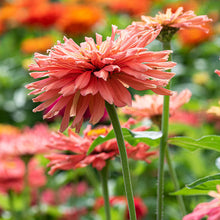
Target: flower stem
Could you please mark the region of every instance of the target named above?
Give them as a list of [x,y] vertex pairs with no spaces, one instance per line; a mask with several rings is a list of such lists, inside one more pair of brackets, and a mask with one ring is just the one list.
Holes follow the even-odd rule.
[[106,165],[100,172],[102,187],[103,194],[104,200],[104,205],[106,217],[106,220],[111,220],[110,207],[109,199],[108,184],[108,165],[109,165],[107,161]]
[[120,156],[121,160],[123,177],[124,181],[125,188],[127,199],[129,211],[130,220],[136,220],[136,215],[134,201],[132,187],[128,161],[127,154],[126,150],[123,136],[122,131],[118,117],[115,107],[112,103],[112,105],[107,102],[106,102],[105,106],[106,106],[107,111],[111,120],[114,131],[119,149]]
[[[180,189],[178,180],[177,175],[175,169],[172,164],[172,160],[171,160],[169,148],[167,148],[166,151],[166,159],[168,166],[170,175],[172,180],[174,184],[175,191],[179,190]],[[185,205],[183,199],[184,198],[180,195],[177,195],[177,200],[179,204],[180,209],[183,217],[184,216],[188,213],[186,213]]]
[[11,214],[12,218],[12,219],[17,220],[18,219],[17,216],[14,205],[14,194],[13,190],[9,190],[8,192],[9,204]]
[[[163,209],[164,189],[164,162],[165,154],[168,163],[170,175],[173,182],[176,190],[180,189],[179,188],[179,185],[176,173],[171,161],[169,150],[167,147],[168,132],[169,122],[169,107],[170,97],[168,96],[164,96],[163,106],[162,123],[161,129],[163,134],[161,138],[160,145],[159,165],[158,172],[158,181],[157,202],[157,220],[162,220],[163,218]],[[183,215],[186,212],[185,207],[182,196],[178,196],[177,199],[181,210]],[[171,50],[171,42],[169,41],[163,41],[163,49],[166,50]],[[166,87],[168,89],[170,89],[170,81]],[[171,61],[171,54],[168,60],[169,61]],[[171,69],[166,71],[171,72]]]
[[[158,179],[157,201],[157,220],[162,220],[163,218],[163,200],[164,194],[164,163],[165,153],[167,145],[168,131],[169,112],[169,96],[164,96],[163,108],[162,123],[162,127],[161,129],[163,134],[161,138],[160,144],[159,157]],[[168,85],[167,87],[169,90],[170,85]]]

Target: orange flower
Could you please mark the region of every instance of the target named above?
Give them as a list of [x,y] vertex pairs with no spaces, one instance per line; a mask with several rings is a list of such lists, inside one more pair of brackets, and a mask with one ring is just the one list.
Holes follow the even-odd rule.
[[147,0],[128,0],[130,1],[124,0],[112,0],[108,2],[110,9],[114,12],[118,12],[127,13],[134,16],[137,15],[144,14],[148,12],[151,4],[151,1]]
[[[68,127],[69,123],[70,117],[75,117],[71,127],[76,128],[78,132],[83,122],[83,116],[88,107],[91,114],[90,122],[94,124],[98,122],[104,114],[105,110],[105,101],[120,107],[127,105],[131,105],[131,95],[127,88],[131,87],[137,90],[144,90],[149,89],[156,93],[164,95],[171,95],[173,92],[163,88],[175,74],[163,71],[175,66],[174,62],[166,62],[171,51],[163,51],[153,52],[149,51],[144,47],[156,38],[159,32],[151,29],[140,31],[138,27],[135,25],[127,29],[118,32],[116,26],[112,26],[112,36],[103,41],[101,35],[96,34],[96,42],[91,38],[85,38],[86,42],[81,43],[79,47],[72,39],[64,38],[64,44],[59,42],[49,51],[49,55],[35,54],[35,58],[36,64],[30,65],[31,76],[35,78],[44,78],[25,87],[34,91],[29,94],[39,95],[32,101],[44,102],[32,111],[42,111],[56,102],[50,111],[44,115],[44,118],[50,118],[58,114],[65,106],[65,110],[60,129],[62,132]],[[116,32],[118,35],[117,39],[115,39]]]
[[195,28],[191,28],[180,30],[178,33],[178,37],[183,46],[186,46],[191,47],[196,46],[208,40],[212,37],[213,33],[213,29],[211,25],[209,24],[205,24],[207,25],[202,26],[206,29],[210,31],[206,32],[205,32],[201,29]]
[[103,18],[103,12],[97,7],[87,5],[66,5],[63,12],[61,17],[60,18],[57,22],[57,28],[64,33],[71,35],[78,35],[90,32],[96,24],[100,22]]
[[8,124],[0,124],[0,137],[3,135],[16,135],[20,134],[21,131],[16,127]]
[[27,39],[22,42],[21,47],[22,52],[27,53],[33,53],[37,51],[38,52],[46,52],[47,49],[53,45],[54,41],[53,37],[51,36],[46,36],[42,37],[34,38]]
[[[133,101],[132,102],[132,107],[126,107],[121,110],[126,114],[133,115],[131,116],[136,117],[140,120],[144,118],[152,118],[156,116],[161,116],[163,111],[163,96],[157,95],[153,94],[155,95],[146,95],[142,96],[136,95],[134,96],[135,100]],[[179,108],[184,104],[188,102],[191,96],[191,92],[187,89],[185,90],[184,90],[180,93],[179,94],[175,93],[170,97],[170,113],[171,115]]]
[[[72,153],[68,155],[59,153],[54,154],[54,153],[46,156],[51,162],[47,165],[51,167],[49,174],[53,174],[57,170],[61,169],[62,170],[76,169],[77,168],[85,167],[91,164],[95,168],[98,170],[102,170],[105,166],[107,160],[112,159],[118,155],[119,155],[119,152],[116,139],[110,140],[98,146],[94,149],[90,155],[86,155],[88,150],[95,138],[96,138],[101,134],[106,137],[111,128],[105,126],[97,128],[98,129],[91,130],[91,124],[84,130],[84,138],[78,135],[69,129],[68,131],[69,135],[68,137],[60,133],[55,133],[51,139],[51,141],[48,145],[49,148],[62,151],[68,151]],[[156,154],[156,151],[147,152],[150,148],[149,146],[143,143],[138,143],[137,146],[132,146],[126,142],[126,148],[128,157],[137,160],[142,160],[149,163],[149,157]],[[123,126],[129,127],[135,121],[131,120]],[[146,127],[141,127],[140,130],[146,130]]]

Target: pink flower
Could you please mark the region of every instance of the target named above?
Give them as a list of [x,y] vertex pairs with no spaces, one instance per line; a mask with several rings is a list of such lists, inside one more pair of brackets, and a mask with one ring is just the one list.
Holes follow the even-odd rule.
[[18,158],[9,158],[5,159],[1,159],[0,162],[0,191],[3,192],[8,192],[8,190],[12,190],[18,192],[20,192],[23,188],[23,179],[25,172],[25,166],[22,160]]
[[220,77],[220,70],[217,70],[216,68],[215,73],[218,74]]
[[[53,174],[57,169],[65,170],[74,169],[88,166],[90,164],[98,170],[102,170],[105,165],[108,159],[112,159],[119,154],[117,143],[116,139],[110,140],[102,144],[97,146],[90,155],[86,155],[89,148],[95,138],[102,134],[102,135],[106,136],[110,130],[110,127],[103,126],[96,129],[91,130],[90,124],[86,129],[84,135],[86,136],[81,137],[69,129],[69,135],[68,137],[60,133],[54,133],[54,134],[48,147],[58,150],[71,152],[72,154],[67,155],[59,153],[55,153],[45,156],[51,161],[48,165],[51,169],[48,174]],[[156,151],[147,152],[151,148],[147,145],[142,143],[138,143],[137,146],[132,146],[126,143],[127,154],[129,158],[136,160],[142,160],[149,163],[148,157],[156,154]],[[144,126],[142,129],[146,129]],[[128,126],[127,124],[124,126]]]
[[[153,94],[155,95],[146,95],[142,96],[136,95],[134,96],[135,100],[133,101],[132,102],[132,107],[126,107],[122,109],[123,113],[131,115],[138,118],[139,119],[147,118],[151,118],[157,116],[161,116],[163,111],[163,96],[157,95]],[[178,108],[179,108],[184,104],[188,102],[191,96],[191,92],[187,89],[186,89],[179,93],[179,95],[176,91],[170,98],[170,115],[174,114]]]
[[29,184],[32,188],[36,188],[44,186],[46,184],[46,180],[45,171],[43,167],[41,167],[36,159],[31,159],[28,165],[28,180]]
[[212,191],[208,194],[211,196],[215,198],[215,199],[209,202],[202,203],[196,206],[192,213],[189,214],[184,217],[183,220],[200,220],[204,218],[204,217],[208,217],[207,220],[219,220],[220,218],[220,185],[217,185],[217,192]]
[[0,139],[0,155],[1,157],[10,156],[15,156],[30,155],[41,154],[49,151],[49,150],[46,146],[49,140],[50,135],[51,135],[49,130],[47,126],[42,124],[38,124],[31,128],[28,127],[23,130],[23,132],[18,135],[3,135]]
[[191,10],[184,12],[184,11],[183,7],[179,7],[175,12],[176,13],[173,13],[171,8],[168,8],[165,13],[163,13],[159,12],[155,17],[147,16],[142,16],[142,19],[145,25],[154,26],[160,25],[164,27],[166,26],[175,28],[180,29],[192,28],[196,28],[204,30],[205,32],[209,30],[205,28],[204,29],[203,25],[208,22],[212,22],[212,19],[210,19],[205,15],[196,16],[192,10]]
[[42,194],[41,202],[51,205],[56,205],[66,203],[70,198],[72,196],[76,197],[80,197],[84,195],[88,190],[88,186],[86,182],[80,182],[74,185],[73,184],[64,186],[58,189],[59,190],[46,189]]
[[[101,35],[96,34],[96,44],[92,38],[85,38],[85,42],[78,45],[71,39],[64,38],[64,43],[59,42],[49,51],[49,55],[35,54],[35,59],[36,63],[30,66],[31,74],[32,78],[44,78],[25,86],[29,89],[33,90],[30,94],[39,95],[32,100],[35,102],[44,102],[32,111],[42,111],[55,102],[59,97],[59,100],[48,113],[44,114],[44,118],[50,118],[58,114],[65,106],[65,110],[60,129],[61,133],[68,127],[70,117],[74,117],[71,127],[79,131],[83,121],[83,116],[88,106],[91,114],[90,122],[94,124],[98,122],[103,116],[105,108],[105,101],[120,107],[127,105],[131,105],[131,96],[127,88],[129,86],[137,90],[144,90],[149,89],[161,95],[170,95],[172,92],[163,88],[174,75],[174,73],[168,73],[163,71],[172,68],[176,64],[172,62],[166,62],[171,51],[150,52],[144,47],[156,38],[159,33],[158,30],[149,29],[140,31],[137,25],[133,25],[128,29],[117,31],[117,26],[112,26],[112,36],[103,41]],[[115,40],[116,33],[118,33],[117,39]]]
[[201,125],[201,114],[198,114],[198,112],[181,111],[176,111],[170,118],[170,122],[177,123],[181,123],[186,124],[197,127]]

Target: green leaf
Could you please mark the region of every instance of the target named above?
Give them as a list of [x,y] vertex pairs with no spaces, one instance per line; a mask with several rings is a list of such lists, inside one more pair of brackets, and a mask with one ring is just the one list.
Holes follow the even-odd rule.
[[[159,140],[162,135],[162,132],[150,131],[139,131],[135,132],[130,130],[126,128],[122,128],[123,138],[124,136],[125,141],[126,141],[133,146],[135,146],[140,142],[148,144],[150,146],[158,146],[159,144]],[[115,138],[114,130],[111,130],[108,134],[107,136],[100,136],[94,140],[89,149],[87,153],[88,156],[92,151],[93,151],[95,147],[105,142],[114,138]]]
[[210,136],[205,136],[198,139],[194,139],[189,137],[174,137],[169,139],[168,142],[168,143],[182,147],[192,151],[199,149],[205,149],[212,150],[220,152],[220,136],[214,135],[208,135]]
[[220,184],[220,174],[216,174],[214,175],[208,176],[197,180],[190,184],[187,184],[185,187],[178,191],[173,193],[170,194],[172,195],[199,195],[207,194],[212,190],[216,190],[216,185]]

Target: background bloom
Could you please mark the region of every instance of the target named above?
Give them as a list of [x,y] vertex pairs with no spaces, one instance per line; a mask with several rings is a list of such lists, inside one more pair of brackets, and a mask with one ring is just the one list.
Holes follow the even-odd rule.
[[[66,136],[61,133],[56,133],[55,132],[48,145],[49,148],[62,151],[68,151],[70,154],[54,153],[45,156],[51,161],[48,165],[51,169],[48,173],[53,174],[57,169],[65,170],[74,169],[84,167],[91,165],[98,170],[102,170],[105,165],[108,159],[112,159],[119,154],[118,146],[115,138],[97,146],[90,155],[87,155],[87,152],[93,141],[100,135],[106,136],[111,129],[111,127],[103,126],[99,127],[96,129],[92,129],[90,124],[85,130],[83,138],[69,129],[69,137]],[[125,142],[128,157],[137,160],[142,160],[146,162],[150,163],[149,157],[154,155],[157,153],[154,151],[147,152],[150,148],[149,146],[143,143],[138,143],[137,146],[132,146]],[[147,127],[142,127],[138,130],[145,130]],[[127,123],[125,126],[129,126]]]
[[205,31],[209,31],[207,29],[203,27],[204,24],[208,22],[212,21],[212,19],[210,19],[205,15],[196,16],[192,10],[191,10],[184,12],[184,11],[183,7],[180,7],[173,13],[171,8],[168,8],[165,13],[163,13],[159,12],[155,17],[146,16],[142,16],[142,20],[148,25],[159,25],[172,27],[180,29],[191,28],[196,28],[201,29]]
[[31,74],[33,78],[45,78],[41,80],[30,84],[25,87],[33,90],[30,94],[39,95],[32,101],[44,102],[32,111],[42,111],[55,102],[60,98],[50,111],[44,115],[44,118],[50,118],[56,115],[65,107],[65,111],[61,125],[60,130],[63,131],[68,127],[70,117],[75,117],[71,127],[79,130],[83,121],[83,116],[88,106],[91,114],[90,122],[94,124],[98,122],[103,116],[105,108],[105,101],[120,107],[127,105],[131,105],[131,96],[127,88],[129,86],[135,89],[140,90],[150,89],[156,93],[163,95],[170,95],[172,92],[163,88],[174,75],[174,73],[168,73],[163,71],[174,67],[175,63],[167,61],[170,51],[150,52],[144,47],[154,40],[157,36],[159,32],[151,29],[139,31],[138,25],[133,25],[129,28],[118,32],[118,37],[115,41],[115,36],[117,32],[117,27],[112,25],[112,36],[103,41],[101,35],[96,34],[96,44],[92,38],[85,38],[86,42],[81,43],[79,47],[72,39],[64,38],[64,44],[59,43],[51,49],[48,55],[35,54],[35,58],[36,64],[30,65]]
[[[151,118],[155,116],[162,115],[163,109],[163,96],[157,95],[153,94],[155,95],[146,95],[142,96],[136,95],[134,97],[135,101],[132,101],[132,107],[126,107],[122,109],[122,112],[133,116],[140,120],[144,118]],[[174,114],[176,110],[189,101],[191,96],[191,92],[187,89],[186,89],[179,93],[179,95],[176,91],[170,98],[170,115]]]

